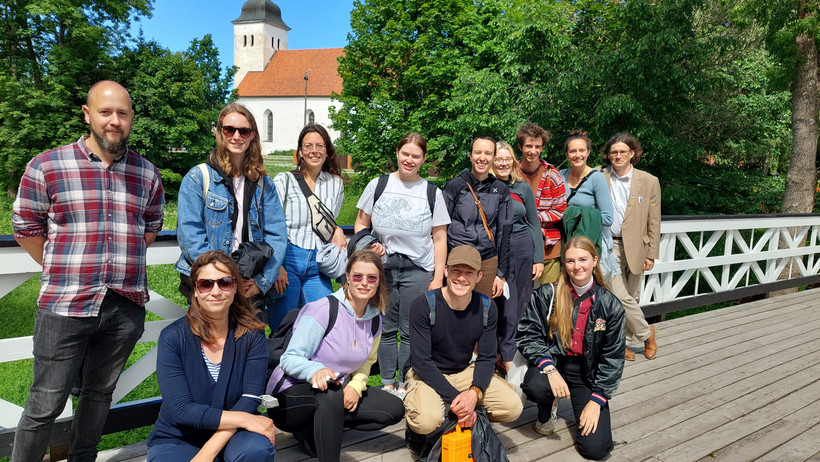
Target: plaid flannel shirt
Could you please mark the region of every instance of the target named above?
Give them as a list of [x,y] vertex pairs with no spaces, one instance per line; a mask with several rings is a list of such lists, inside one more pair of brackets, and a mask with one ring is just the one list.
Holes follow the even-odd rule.
[[159,172],[149,161],[129,150],[106,168],[86,144],[87,134],[74,143],[40,154],[30,161],[22,178],[13,208],[12,222],[16,238],[44,236],[43,271],[38,306],[61,315],[89,317],[98,315],[103,298],[109,288],[143,306],[148,299],[146,276],[146,253],[145,234],[159,232],[163,222],[164,193]]

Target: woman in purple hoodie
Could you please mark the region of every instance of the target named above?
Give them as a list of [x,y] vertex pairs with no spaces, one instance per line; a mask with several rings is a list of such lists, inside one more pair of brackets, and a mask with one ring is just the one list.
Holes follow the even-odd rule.
[[[342,432],[345,427],[361,430],[377,430],[398,422],[404,417],[404,406],[400,399],[377,387],[367,387],[369,371],[375,361],[381,334],[381,315],[385,310],[388,299],[381,258],[371,250],[363,250],[355,253],[349,258],[345,273],[346,281],[341,289],[329,296],[307,304],[302,308],[295,322],[291,339],[267,385],[267,392],[277,397],[280,405],[269,412],[277,427],[292,432],[309,455],[316,456],[322,461],[339,461],[341,452]],[[332,328],[326,333],[329,322],[329,312],[337,305],[338,314]]]

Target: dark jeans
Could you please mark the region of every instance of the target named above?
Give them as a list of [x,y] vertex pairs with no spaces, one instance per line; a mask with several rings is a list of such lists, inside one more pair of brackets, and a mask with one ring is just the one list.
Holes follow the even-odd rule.
[[509,257],[510,269],[505,281],[509,284],[510,299],[506,300],[501,296],[495,299],[498,310],[498,319],[497,330],[498,348],[502,361],[509,362],[513,360],[516,351],[515,336],[517,327],[529,304],[533,289],[532,273],[533,259],[533,242],[532,235],[529,230],[524,230],[512,234],[510,240],[510,253]]
[[[214,462],[229,462],[252,461],[256,462],[269,461],[274,461],[275,448],[266,437],[249,431],[239,430],[234,434]],[[152,446],[148,449],[147,462],[169,462],[190,461],[198,453],[201,448],[179,441],[179,444],[161,444]]]
[[[582,358],[572,359],[558,362],[558,370],[570,388],[570,398],[576,421],[578,423],[582,410],[590,401],[591,392],[590,383],[585,373]],[[613,447],[609,405],[602,407],[596,431],[586,436],[580,436],[579,430],[576,442],[576,448],[583,457],[594,460],[601,460],[608,457]],[[547,376],[541,373],[537,367],[530,367],[526,372],[522,385],[522,389],[530,400],[536,401],[538,408],[538,422],[545,422],[549,419],[554,398]]]
[[285,431],[306,433],[306,438],[314,440],[319,460],[323,462],[340,461],[343,428],[351,428],[363,431],[374,431],[399,422],[404,416],[404,406],[400,399],[378,388],[368,387],[363,393],[354,412],[348,412],[343,406],[343,386],[332,386],[323,392],[312,388],[308,383],[299,383],[276,395],[280,403],[278,407],[269,410],[269,414],[277,427]]
[[54,421],[64,408],[77,377],[81,375],[82,386],[71,430],[69,461],[92,461],[96,459],[97,448],[110,406],[113,392],[122,369],[134,346],[144,332],[145,308],[108,289],[98,315],[94,317],[74,317],[58,315],[44,309],[37,309],[33,339],[34,377],[27,402],[16,431],[11,461],[16,462],[41,461],[47,447]]
[[[378,352],[378,359],[382,382],[386,385],[394,384],[397,370],[400,372],[397,387],[405,387],[404,377],[401,372],[410,356],[409,326],[410,308],[415,299],[426,292],[433,278],[433,272],[427,271],[415,265],[409,258],[402,254],[393,254],[388,256],[385,265],[385,278],[389,293],[390,302],[383,319],[382,334]],[[397,334],[400,334],[401,342],[399,345]]]

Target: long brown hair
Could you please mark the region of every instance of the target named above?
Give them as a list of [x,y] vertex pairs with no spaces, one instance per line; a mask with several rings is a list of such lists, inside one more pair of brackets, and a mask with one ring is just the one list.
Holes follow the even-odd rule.
[[[213,250],[203,253],[193,264],[190,275],[192,281],[197,281],[199,271],[207,265],[212,264],[220,271],[228,273],[236,279],[236,290],[233,301],[229,308],[229,320],[235,324],[234,339],[238,339],[251,330],[260,330],[265,328],[265,324],[257,316],[258,312],[244,295],[241,289],[243,280],[233,259],[222,250]],[[189,324],[193,333],[206,343],[212,344],[215,340],[211,321],[200,306],[198,298],[194,295],[191,299],[191,305],[187,313]]]
[[381,257],[371,250],[367,249],[362,249],[354,253],[349,257],[345,272],[346,279],[345,286],[345,295],[348,300],[351,298],[349,293],[351,269],[354,264],[359,262],[372,264],[377,267],[379,278],[379,286],[375,295],[368,301],[368,305],[375,307],[384,315],[388,302],[388,293],[386,285],[385,274],[382,262]]
[[[244,175],[253,182],[257,182],[261,175],[268,175],[263,163],[260,138],[257,124],[251,112],[245,107],[237,103],[229,103],[219,113],[216,129],[216,147],[210,152],[209,161],[212,165],[218,165],[227,177],[232,177],[239,173]],[[248,121],[254,134],[253,138],[250,142],[242,161],[241,171],[237,173],[226,147],[228,143],[222,131],[224,118],[232,113],[237,113],[245,117]]]
[[305,163],[302,157],[302,145],[305,136],[310,133],[318,133],[322,139],[325,146],[327,156],[322,166],[322,170],[337,176],[341,176],[341,170],[336,160],[335,149],[333,145],[328,132],[323,126],[316,124],[308,124],[303,128],[298,137],[297,152],[297,170],[304,175]]
[[[571,347],[573,330],[572,317],[574,306],[571,291],[571,284],[569,275],[565,269],[560,274],[555,291],[555,308],[549,322],[550,331],[553,336],[557,334],[559,340],[566,350]],[[595,245],[587,238],[582,236],[577,236],[569,239],[562,249],[562,256],[565,257],[568,250],[574,248],[589,252],[595,259],[599,258]],[[593,269],[593,277],[597,285],[607,288],[598,261]]]

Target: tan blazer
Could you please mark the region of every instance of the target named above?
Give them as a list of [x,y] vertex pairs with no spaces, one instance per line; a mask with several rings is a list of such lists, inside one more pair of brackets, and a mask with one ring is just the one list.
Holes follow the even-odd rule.
[[[660,226],[661,216],[661,198],[659,182],[656,177],[647,172],[633,168],[633,173],[622,228],[622,239],[629,269],[633,274],[642,274],[644,262],[647,258],[655,260],[659,257]],[[610,178],[611,166],[603,169],[607,183],[611,189]]]

